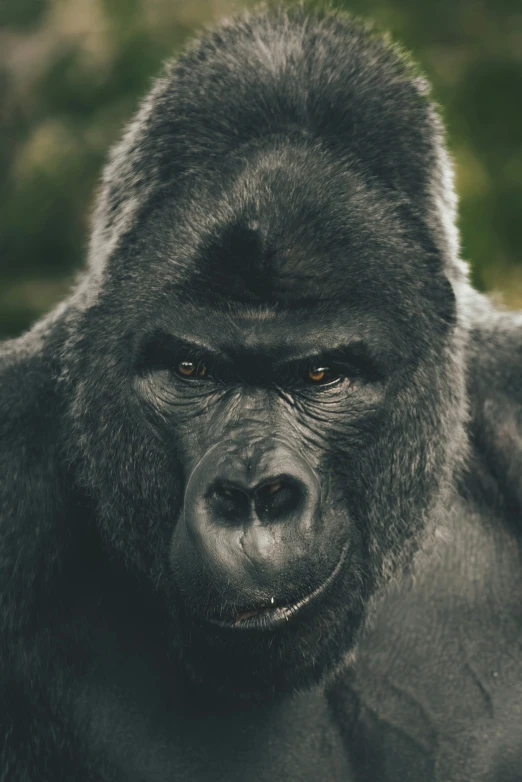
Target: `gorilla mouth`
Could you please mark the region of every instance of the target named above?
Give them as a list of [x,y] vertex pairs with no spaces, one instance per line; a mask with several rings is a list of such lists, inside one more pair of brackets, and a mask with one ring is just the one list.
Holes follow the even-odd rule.
[[281,606],[269,605],[250,610],[245,610],[237,613],[233,622],[233,626],[244,625],[249,627],[258,626],[261,622],[267,630],[269,625],[277,624],[280,622],[287,621],[303,607],[323,591],[323,587],[326,583],[304,598],[292,604]]
[[275,599],[271,597],[270,604],[237,611],[229,620],[220,618],[208,618],[212,624],[224,628],[237,630],[252,629],[270,631],[282,626],[305,608],[310,606],[324,596],[336,579],[345,561],[348,549],[348,543],[343,548],[339,559],[335,567],[328,577],[316,588],[304,597],[292,603],[283,605],[275,605]]

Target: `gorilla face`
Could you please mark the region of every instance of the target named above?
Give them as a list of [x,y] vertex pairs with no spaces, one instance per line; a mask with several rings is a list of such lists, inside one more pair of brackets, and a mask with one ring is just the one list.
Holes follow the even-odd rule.
[[238,306],[227,312],[179,308],[170,334],[161,329],[146,338],[136,389],[151,414],[151,422],[183,465],[182,500],[171,530],[168,557],[185,644],[185,656],[192,667],[203,668],[217,681],[241,679],[241,688],[269,690],[276,684],[293,686],[296,672],[301,680],[305,661],[331,657],[328,640],[334,615],[343,616],[343,648],[348,648],[361,614],[361,538],[349,504],[351,476],[348,442],[361,444],[376,425],[382,408],[383,384],[360,341],[334,318],[319,329],[313,314]]
[[90,501],[108,548],[119,553],[127,571],[145,573],[167,609],[170,642],[194,677],[223,691],[260,695],[312,684],[337,668],[354,648],[372,598],[409,559],[444,506],[447,489],[466,445],[463,345],[452,286],[460,280],[452,218],[453,198],[438,125],[422,83],[396,53],[355,25],[328,17],[310,26],[297,12],[292,26],[282,11],[229,27],[190,50],[156,87],[111,159],[97,213],[90,254],[91,271],[78,292],[64,359],[71,463]]
[[[264,693],[311,684],[339,665],[353,647],[371,594],[412,554],[429,514],[440,500],[451,454],[450,439],[460,382],[453,361],[454,295],[444,275],[438,273],[418,231],[404,222],[403,214],[375,188],[366,188],[356,172],[341,172],[325,153],[319,163],[306,147],[288,144],[244,164],[219,190],[212,182],[187,194],[182,209],[168,197],[152,207],[124,243],[125,256],[107,279],[96,306],[85,313],[99,334],[80,372],[82,377],[104,377],[101,385],[80,384],[76,391],[75,427],[85,413],[82,442],[91,464],[84,483],[97,486],[98,512],[109,538],[137,565],[148,570],[171,607],[172,636],[186,666],[199,678],[229,692]],[[113,414],[122,423],[111,440],[105,436]],[[188,225],[187,216],[205,210],[209,218]]]

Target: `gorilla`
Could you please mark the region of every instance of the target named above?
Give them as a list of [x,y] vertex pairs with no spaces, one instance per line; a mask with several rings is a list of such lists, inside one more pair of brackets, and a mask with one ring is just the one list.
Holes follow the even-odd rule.
[[0,364],[0,517],[1,707],[0,778],[3,782],[232,782],[240,780],[514,782],[522,777],[522,573],[520,562],[522,483],[522,318],[497,310],[469,284],[455,225],[456,201],[442,127],[425,82],[405,55],[365,26],[338,12],[309,15],[299,7],[257,11],[208,32],[165,69],[110,156],[94,216],[88,267],[67,300],[20,338],[3,343]]

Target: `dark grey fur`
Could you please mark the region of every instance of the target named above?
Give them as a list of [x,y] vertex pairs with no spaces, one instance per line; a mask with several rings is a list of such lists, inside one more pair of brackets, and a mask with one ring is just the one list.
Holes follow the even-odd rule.
[[[0,357],[0,589],[1,647],[0,780],[4,782],[127,780],[308,780],[516,782],[522,767],[522,580],[520,565],[522,359],[520,316],[497,312],[470,286],[459,254],[451,167],[426,83],[391,46],[341,14],[310,18],[297,10],[264,12],[224,25],[193,44],[156,84],[109,160],[96,210],[87,271],[68,300],[27,334],[3,345]],[[334,315],[368,338],[383,372],[343,409],[313,418],[300,408],[279,414],[277,432],[307,449],[325,485],[325,518],[342,519],[354,552],[330,600],[307,634],[289,624],[287,637],[252,648],[197,640],[189,618],[207,610],[200,581],[182,585],[190,606],[188,626],[171,579],[166,556],[198,445],[217,431],[214,419],[184,421],[146,377],[135,379],[143,333],[182,325],[221,334],[240,308],[251,317],[277,311],[286,336],[301,318],[304,329],[315,323],[317,340],[335,336]]]

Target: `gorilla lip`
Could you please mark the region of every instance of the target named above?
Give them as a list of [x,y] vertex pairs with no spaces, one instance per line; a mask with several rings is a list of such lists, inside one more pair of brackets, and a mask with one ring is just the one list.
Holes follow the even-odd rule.
[[227,620],[211,618],[207,620],[214,625],[229,629],[240,630],[254,629],[259,630],[272,630],[288,621],[305,607],[324,595],[335,580],[343,565],[348,551],[347,542],[343,547],[340,557],[335,567],[326,579],[320,585],[307,595],[294,603],[280,606],[270,605],[263,605],[258,608],[247,609],[237,612],[233,620]]

